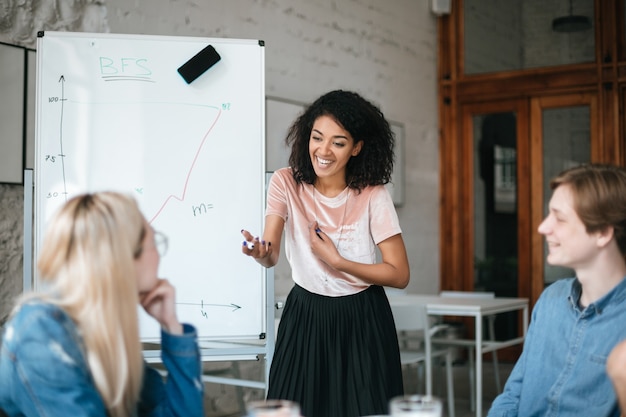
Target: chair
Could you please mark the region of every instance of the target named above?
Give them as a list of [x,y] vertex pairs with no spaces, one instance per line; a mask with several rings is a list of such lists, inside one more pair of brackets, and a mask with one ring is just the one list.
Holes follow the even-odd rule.
[[[457,340],[452,346],[462,346],[467,347],[468,351],[470,398],[470,409],[475,412],[475,375],[474,352],[474,340],[460,341]],[[495,298],[495,293],[491,292],[448,291],[440,291],[440,297],[457,298],[474,298],[491,299]],[[496,350],[491,352],[494,372],[494,379],[496,386],[496,392],[500,394],[501,388],[498,361]],[[486,332],[487,330],[486,340],[495,341],[495,328],[494,330],[495,315],[486,316],[487,321]],[[446,346],[445,342],[437,339],[436,346]]]
[[[430,326],[425,306],[407,303],[399,304],[393,303],[391,307],[400,344],[400,357],[402,365],[425,363],[426,373],[426,395],[432,395],[432,358],[446,356],[446,370],[448,405],[448,413],[450,417],[455,417],[453,380],[452,371],[452,352],[451,348],[433,349],[430,340],[437,332],[446,329],[445,325]],[[420,342],[417,347],[409,346],[409,341],[417,338]]]

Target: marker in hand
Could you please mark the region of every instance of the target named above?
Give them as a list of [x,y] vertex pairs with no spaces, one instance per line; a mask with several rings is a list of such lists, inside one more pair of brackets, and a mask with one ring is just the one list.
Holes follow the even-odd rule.
[[321,232],[321,230],[318,226],[315,230],[315,231],[317,235],[322,241],[324,240],[320,234]]

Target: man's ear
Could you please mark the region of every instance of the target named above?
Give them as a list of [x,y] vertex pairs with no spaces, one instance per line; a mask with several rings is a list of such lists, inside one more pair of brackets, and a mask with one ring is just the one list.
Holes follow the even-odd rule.
[[606,228],[600,231],[596,232],[597,236],[597,245],[600,247],[604,247],[609,244],[609,242],[613,239],[614,235],[614,227],[612,226],[607,226]]

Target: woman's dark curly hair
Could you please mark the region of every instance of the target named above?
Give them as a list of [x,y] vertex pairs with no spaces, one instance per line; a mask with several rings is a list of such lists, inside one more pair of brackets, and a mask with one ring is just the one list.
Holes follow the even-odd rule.
[[388,122],[378,107],[366,100],[357,93],[340,90],[336,90],[325,94],[312,103],[294,122],[290,127],[285,141],[291,148],[289,163],[293,171],[294,180],[298,183],[304,183],[313,184],[317,178],[309,154],[309,143],[312,129],[315,121],[321,116],[330,116],[350,134],[356,143],[363,141],[362,149],[359,154],[350,158],[346,167],[346,182],[350,188],[360,190],[370,185],[384,185],[390,181],[393,168],[395,139]]

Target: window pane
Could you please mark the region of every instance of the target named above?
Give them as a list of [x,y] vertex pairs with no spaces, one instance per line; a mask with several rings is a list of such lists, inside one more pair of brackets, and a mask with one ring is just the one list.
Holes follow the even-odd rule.
[[[474,291],[494,292],[496,296],[511,297],[518,297],[518,249],[516,151],[516,113],[494,113],[473,117],[474,155],[474,263],[475,274]],[[496,321],[496,339],[513,338],[517,333],[517,313],[506,314]]]
[[591,62],[595,61],[595,45],[593,25],[594,17],[594,0],[464,0],[464,30],[465,60],[464,65],[466,74],[475,74]]
[[[590,161],[590,111],[588,106],[548,109],[542,111],[543,159],[544,216],[548,211],[548,206],[552,193],[549,184],[550,180],[565,169]],[[549,265],[545,260],[548,252],[547,246],[544,241],[544,283],[547,285],[561,278],[574,277],[574,272],[570,269],[562,267]]]

